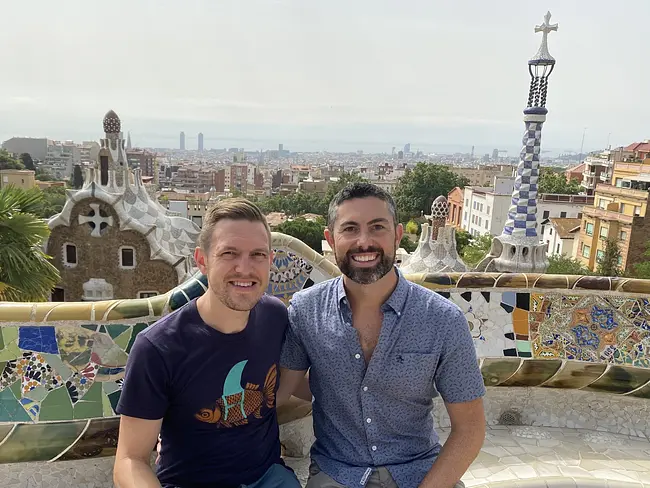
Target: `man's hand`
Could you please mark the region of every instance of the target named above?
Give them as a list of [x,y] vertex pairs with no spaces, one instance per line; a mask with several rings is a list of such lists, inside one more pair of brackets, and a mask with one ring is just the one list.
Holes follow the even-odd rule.
[[114,468],[114,482],[118,488],[160,488],[161,486],[150,465],[150,458],[160,430],[162,419],[156,420],[145,420],[122,415],[120,420],[119,437]]
[[460,480],[479,453],[484,441],[486,426],[483,402],[482,397],[469,402],[459,403],[445,403],[451,422],[451,432],[432,468],[420,485],[420,488],[451,488]]

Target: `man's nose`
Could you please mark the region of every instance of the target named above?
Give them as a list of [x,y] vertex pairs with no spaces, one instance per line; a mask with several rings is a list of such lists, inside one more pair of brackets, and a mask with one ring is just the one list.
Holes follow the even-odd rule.
[[369,231],[367,230],[361,230],[358,235],[357,242],[358,247],[364,249],[368,247],[372,244],[372,236],[371,236]]

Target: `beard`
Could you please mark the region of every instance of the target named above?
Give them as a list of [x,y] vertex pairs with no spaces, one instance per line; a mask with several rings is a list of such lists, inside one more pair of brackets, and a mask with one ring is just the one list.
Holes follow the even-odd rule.
[[218,300],[228,308],[235,311],[244,312],[249,311],[254,308],[261,298],[264,292],[258,280],[256,286],[260,287],[260,290],[256,293],[251,293],[241,294],[229,286],[227,282],[221,283],[217,286],[210,288]]
[[[348,250],[345,255],[340,256],[335,252],[336,261],[341,273],[356,283],[364,285],[372,284],[382,278],[392,270],[394,265],[396,252],[394,249],[390,256],[385,254],[382,248],[370,247],[366,249],[356,248]],[[377,253],[379,257],[379,261],[375,266],[366,268],[360,268],[353,265],[352,254],[361,253],[372,253]]]

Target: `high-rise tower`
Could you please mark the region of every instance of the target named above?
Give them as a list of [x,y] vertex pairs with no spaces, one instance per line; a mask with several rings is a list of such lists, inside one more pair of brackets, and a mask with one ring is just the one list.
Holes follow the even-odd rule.
[[198,150],[199,152],[203,152],[204,148],[204,137],[203,133],[199,133],[198,136]]
[[180,150],[185,150],[185,133],[181,131],[180,134]]
[[525,132],[509,212],[502,234],[494,239],[491,254],[495,256],[494,266],[498,272],[527,272],[544,273],[549,265],[546,253],[546,244],[541,241],[537,233],[537,199],[540,162],[541,131],[548,112],[546,106],[548,79],[555,66],[555,60],[548,51],[548,33],[558,30],[558,25],[550,23],[551,13],[547,12],[543,23],[535,27],[535,32],[542,32],[541,45],[534,57],[528,63],[531,80],[527,105],[524,111]]

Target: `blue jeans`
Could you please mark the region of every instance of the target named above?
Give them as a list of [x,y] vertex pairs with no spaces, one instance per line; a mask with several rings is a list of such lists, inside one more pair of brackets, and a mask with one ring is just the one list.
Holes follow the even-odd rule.
[[248,485],[242,485],[241,488],[301,488],[301,485],[295,474],[287,468],[279,464],[273,464],[262,477],[253,483]]

